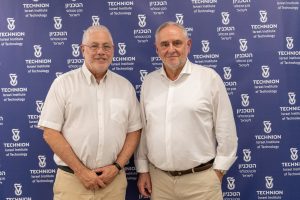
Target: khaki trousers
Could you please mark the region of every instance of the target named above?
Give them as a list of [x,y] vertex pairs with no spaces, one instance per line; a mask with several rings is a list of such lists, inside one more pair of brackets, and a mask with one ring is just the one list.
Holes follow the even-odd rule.
[[82,184],[79,180],[74,174],[66,172],[62,170],[58,169],[55,180],[53,189],[54,193],[54,200],[125,200],[127,181],[125,172],[122,169],[120,172],[115,178],[112,183],[106,186],[105,188],[93,191],[91,190],[87,190]]
[[222,200],[223,198],[222,196],[221,183],[218,177],[212,168],[204,171],[189,174],[181,176],[172,176],[164,172],[152,165],[150,165],[150,173],[152,184],[152,189],[151,200]]

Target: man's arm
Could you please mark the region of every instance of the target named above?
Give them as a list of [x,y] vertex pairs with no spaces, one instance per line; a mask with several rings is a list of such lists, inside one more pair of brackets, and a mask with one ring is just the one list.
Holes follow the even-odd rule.
[[136,149],[139,143],[141,135],[141,130],[138,130],[133,132],[127,133],[127,134],[124,145],[121,151],[118,156],[117,160],[115,161],[122,167],[126,166],[125,165],[131,157]]
[[135,161],[136,171],[139,173],[137,185],[140,193],[145,197],[150,197],[150,196],[152,192],[152,185],[148,167],[147,153],[146,144],[145,134],[143,133],[142,132],[141,140],[138,148],[136,152],[135,153]]
[[[136,130],[138,131],[135,131],[128,133],[127,134],[123,147],[117,158],[117,160],[115,162],[122,168],[124,167],[133,154],[136,148],[139,143],[141,132],[140,134],[140,130]],[[96,172],[100,172],[102,173],[99,177],[103,180],[105,184],[107,184],[111,183],[117,174],[118,174],[119,170],[115,165],[109,165],[95,170]]]
[[100,185],[100,187],[105,187],[105,185],[101,179],[96,175],[96,173],[87,168],[79,159],[74,152],[70,145],[61,133],[53,129],[48,128],[44,128],[44,133],[43,135],[44,139],[48,144],[54,153],[62,160],[73,170],[75,174],[80,180],[87,189],[98,189]]
[[[152,192],[152,186],[151,179],[148,166],[148,160],[147,156],[148,152],[147,148],[145,132],[144,128],[141,134],[141,137],[139,145],[135,153],[135,161],[134,159],[137,173],[138,171],[138,180],[137,184],[139,192],[145,197],[150,197]],[[146,127],[146,119],[144,103],[144,84],[147,82],[144,80],[141,90],[140,102],[141,110],[141,115],[143,127]]]
[[214,163],[214,168],[219,178],[222,179],[227,170],[231,167],[237,158],[236,156],[238,144],[238,141],[234,117],[232,106],[225,86],[222,80],[219,75],[216,75],[215,80],[216,92],[214,96],[213,105],[214,109],[213,116],[213,120],[215,132],[217,143],[217,152]]
[[150,173],[148,172],[144,173],[139,173],[137,185],[140,193],[145,197],[150,197],[152,192],[152,184],[151,182]]

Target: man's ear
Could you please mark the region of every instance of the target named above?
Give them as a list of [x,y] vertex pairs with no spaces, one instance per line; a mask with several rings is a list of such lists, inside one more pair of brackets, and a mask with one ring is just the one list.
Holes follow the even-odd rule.
[[190,38],[187,42],[187,45],[189,49],[189,53],[190,52],[192,44],[192,40]]
[[158,55],[158,49],[156,45],[155,46],[156,52]]
[[84,59],[84,52],[85,50],[83,45],[80,45],[80,49],[83,57]]

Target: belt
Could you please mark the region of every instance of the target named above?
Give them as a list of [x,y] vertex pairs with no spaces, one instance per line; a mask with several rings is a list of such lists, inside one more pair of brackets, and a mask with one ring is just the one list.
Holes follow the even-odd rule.
[[66,172],[74,174],[74,172],[70,167],[66,166],[58,165],[57,167],[62,170]]
[[208,162],[195,167],[187,170],[177,171],[169,171],[161,170],[167,173],[172,176],[179,176],[188,174],[193,173],[194,173],[206,170],[212,167],[213,165],[214,159],[213,159],[209,161]]
[[[57,167],[62,170],[66,172],[74,174],[74,172],[70,167],[66,166],[58,165]],[[98,176],[102,174],[101,172],[96,172],[96,173]]]

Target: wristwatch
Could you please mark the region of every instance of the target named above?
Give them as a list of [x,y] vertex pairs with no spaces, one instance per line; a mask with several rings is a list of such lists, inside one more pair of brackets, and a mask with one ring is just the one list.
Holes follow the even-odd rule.
[[227,172],[227,170],[226,170],[214,169],[219,172],[224,176]]
[[119,171],[122,170],[122,167],[116,162],[113,163],[113,164]]

